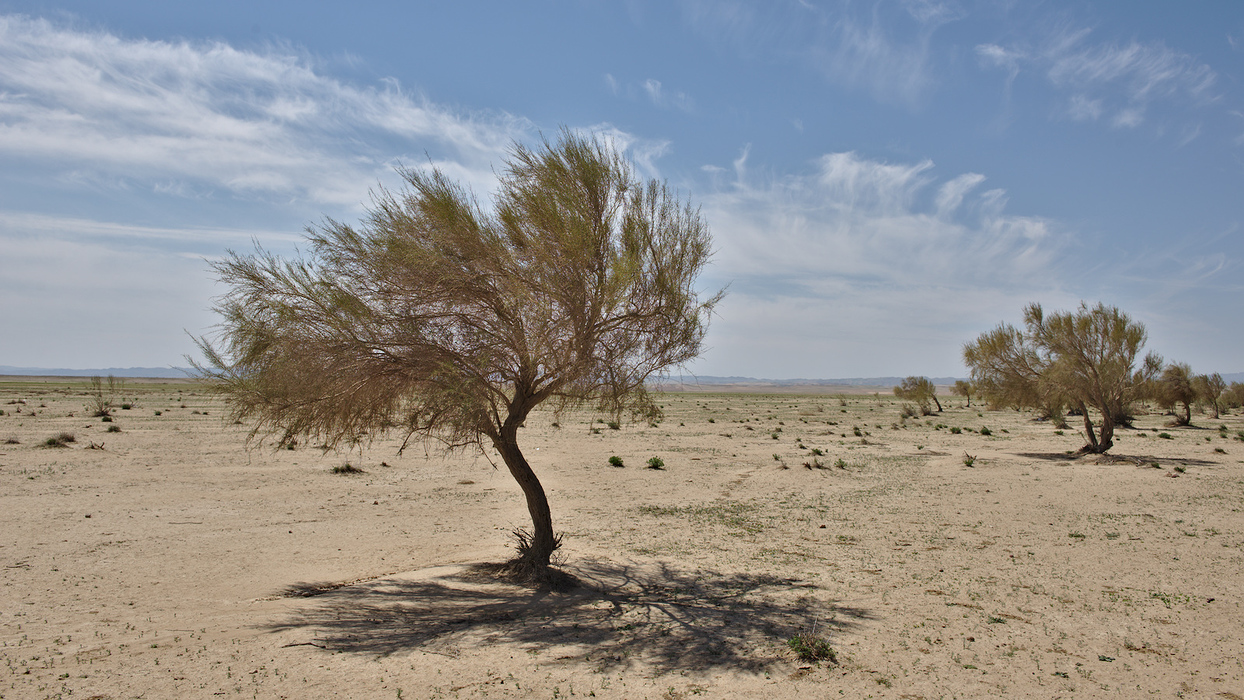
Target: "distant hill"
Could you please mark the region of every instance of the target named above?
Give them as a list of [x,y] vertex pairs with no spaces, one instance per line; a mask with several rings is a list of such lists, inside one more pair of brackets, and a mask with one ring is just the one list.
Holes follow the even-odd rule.
[[[769,379],[734,376],[721,376],[701,375],[697,376],[675,375],[665,379],[662,383],[675,384],[679,383],[709,385],[759,385],[788,387],[793,386],[876,386],[892,387],[900,384],[904,377],[838,378],[825,379],[809,378],[781,379]],[[931,377],[930,380],[937,385],[951,385],[960,377]]]
[[21,376],[67,376],[71,377],[82,376],[109,376],[131,378],[185,378],[190,376],[191,369],[173,367],[161,368],[139,367],[91,369],[45,368],[17,367],[0,365],[0,375]]
[[[861,378],[842,378],[820,379],[815,378],[769,379],[737,376],[687,375],[675,375],[664,379],[658,383],[673,385],[681,384],[707,386],[728,385],[732,386],[779,387],[857,386],[864,387],[892,387],[900,384],[903,377],[894,376]],[[180,367],[142,367],[87,369],[17,367],[0,365],[0,375],[24,376],[107,376],[141,378],[185,378],[191,375],[192,369]],[[959,377],[929,377],[936,386],[951,386]],[[1244,382],[1244,372],[1221,374],[1226,382]]]

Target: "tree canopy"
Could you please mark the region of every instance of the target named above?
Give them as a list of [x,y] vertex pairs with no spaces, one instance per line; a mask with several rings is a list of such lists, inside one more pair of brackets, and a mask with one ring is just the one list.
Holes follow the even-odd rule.
[[929,405],[930,401],[935,403],[939,413],[943,410],[936,395],[936,386],[927,377],[909,376],[902,380],[901,384],[893,388],[894,394],[901,399],[913,401],[919,405],[924,415],[929,415],[931,411]]
[[282,443],[304,435],[332,448],[396,430],[405,440],[438,440],[451,447],[493,447],[525,493],[534,530],[520,534],[519,569],[534,577],[547,574],[550,556],[558,544],[543,488],[518,446],[517,432],[533,408],[546,402],[559,408],[588,402],[603,412],[653,415],[659,411],[644,387],[647,377],[697,357],[719,292],[702,296],[695,283],[711,256],[710,230],[698,210],[659,181],[638,179],[630,162],[608,142],[563,130],[555,143],[512,147],[490,209],[438,170],[400,169],[405,185],[398,193],[381,189],[358,227],[332,220],[308,230],[309,254],[287,261],[260,249],[250,255],[231,254],[213,267],[230,289],[215,305],[223,320],[217,341],[199,340],[207,361],[200,370],[226,396],[234,418],[252,424],[251,440],[272,436]]
[[[1091,308],[1082,303],[1077,311],[1046,314],[1038,303],[1025,307],[1023,331],[1005,323],[964,346],[964,360],[982,394],[1014,405],[1048,410],[1052,406],[1070,405],[1083,415],[1087,443],[1080,451],[1102,453],[1112,448],[1114,426],[1126,418],[1130,404],[1141,397],[1163,363],[1160,357],[1149,353],[1137,368],[1137,358],[1146,341],[1145,328],[1118,309],[1099,303]],[[1096,409],[1100,415],[1100,426],[1096,431],[1088,408]]]

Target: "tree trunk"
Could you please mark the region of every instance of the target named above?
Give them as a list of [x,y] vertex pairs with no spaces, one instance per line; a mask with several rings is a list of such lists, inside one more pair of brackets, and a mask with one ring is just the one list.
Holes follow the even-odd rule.
[[1191,425],[1191,407],[1189,402],[1184,402],[1185,409],[1184,413],[1184,417],[1181,423],[1183,425]]
[[1113,417],[1108,410],[1102,410],[1102,422],[1099,433],[1095,433],[1093,424],[1087,406],[1082,404],[1078,407],[1083,417],[1088,443],[1079,450],[1080,453],[1104,454],[1113,446],[1112,437],[1113,439],[1114,422]]
[[559,544],[552,528],[550,507],[543,488],[518,446],[516,437],[518,422],[508,422],[502,429],[501,440],[493,442],[511,474],[522,490],[526,499],[533,526],[529,542],[520,536],[520,556],[516,563],[519,569],[518,573],[525,578],[542,579],[547,576],[551,556]]
[[1113,445],[1114,418],[1109,411],[1103,411],[1102,416],[1102,424],[1099,431],[1098,452],[1103,454],[1110,449]]
[[937,410],[939,413],[943,410],[940,404],[940,402],[937,398],[935,394],[934,393],[931,397],[934,401],[937,407]]

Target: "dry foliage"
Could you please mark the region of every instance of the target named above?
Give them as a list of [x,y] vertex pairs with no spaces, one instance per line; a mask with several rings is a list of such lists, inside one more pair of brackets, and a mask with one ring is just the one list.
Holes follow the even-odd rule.
[[490,210],[439,171],[400,170],[407,186],[400,192],[380,190],[366,219],[357,227],[331,220],[309,232],[310,253],[305,259],[283,260],[261,250],[250,256],[233,253],[214,268],[231,290],[216,304],[223,320],[219,346],[200,340],[210,369],[199,368],[228,397],[233,419],[252,422],[252,438],[274,435],[284,444],[300,434],[331,447],[365,441],[375,432],[400,431],[409,440],[438,440],[451,447],[493,445],[525,491],[535,526],[524,559],[544,570],[555,544],[543,491],[517,446],[517,431],[532,409],[547,401],[561,407],[588,402],[616,417],[628,412],[654,418],[659,412],[644,388],[648,376],[696,357],[720,292],[702,300],[694,284],[712,253],[708,227],[698,211],[659,182],[639,180],[629,162],[607,143],[563,130],[557,143],[544,142],[538,150],[514,145]]
[[[1031,304],[1024,310],[1025,331],[1004,323],[964,347],[964,359],[977,386],[990,403],[1036,408],[1054,417],[1061,417],[1061,406],[1069,406],[1083,416],[1087,443],[1081,451],[1101,453],[1111,449],[1115,424],[1127,419],[1130,403],[1143,397],[1162,363],[1161,358],[1151,353],[1145,357],[1139,369],[1135,369],[1136,359],[1146,340],[1145,328],[1118,309],[1100,304],[1090,308],[1084,303],[1076,312],[1058,312],[1046,315],[1039,304]],[[1096,432],[1088,410],[1091,406],[1102,415]]]

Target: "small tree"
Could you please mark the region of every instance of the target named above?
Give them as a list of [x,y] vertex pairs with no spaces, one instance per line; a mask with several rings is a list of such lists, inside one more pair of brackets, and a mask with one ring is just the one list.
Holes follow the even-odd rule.
[[939,414],[942,409],[936,395],[936,387],[927,377],[910,376],[901,381],[900,385],[893,388],[894,394],[899,398],[916,402],[920,407],[924,415],[930,415],[929,401],[935,402]]
[[333,221],[309,231],[310,257],[286,262],[262,251],[245,257],[234,253],[213,267],[231,290],[216,303],[222,317],[221,348],[199,339],[210,369],[199,368],[227,398],[234,419],[253,422],[252,439],[275,436],[283,443],[305,435],[332,447],[353,444],[393,429],[410,440],[438,440],[451,448],[492,446],[524,492],[533,529],[516,531],[520,551],[512,572],[527,580],[546,581],[551,555],[558,546],[544,489],[519,447],[518,430],[534,408],[547,402],[559,409],[586,402],[615,416],[660,414],[644,388],[648,376],[696,357],[720,292],[702,300],[694,283],[711,256],[709,228],[697,210],[679,200],[662,182],[638,180],[629,162],[608,144],[564,130],[558,142],[535,149],[514,145],[490,212],[440,172],[400,171],[407,188],[398,194],[381,189],[360,228]]
[[962,396],[966,398],[966,402],[965,407],[971,408],[971,397],[975,392],[975,388],[972,382],[963,380],[956,380],[950,389],[951,393],[958,396]]
[[[1148,383],[1161,366],[1161,359],[1150,352],[1138,370],[1133,367],[1147,337],[1143,326],[1116,308],[1099,304],[1091,308],[1083,303],[1077,311],[1046,314],[1038,303],[1025,307],[1023,331],[1005,323],[964,346],[964,359],[982,393],[990,391],[1007,397],[1014,405],[1042,409],[1054,405],[1070,405],[1083,415],[1087,443],[1080,452],[1104,453],[1112,447],[1113,427],[1127,416],[1130,403],[1140,397]],[[1095,430],[1088,408],[1095,408],[1101,416],[1101,426]]]
[[1244,406],[1244,383],[1238,382],[1232,382],[1221,395],[1223,404],[1228,407],[1237,409]]
[[1198,393],[1194,384],[1194,378],[1189,365],[1184,363],[1173,363],[1166,366],[1156,384],[1156,389],[1159,404],[1173,411],[1182,403],[1184,408],[1183,415],[1175,415],[1175,425],[1187,426],[1191,424],[1191,404],[1196,401]]
[[1227,386],[1220,374],[1214,373],[1209,375],[1197,375],[1193,381],[1193,387],[1197,396],[1197,400],[1204,403],[1210,407],[1212,412],[1212,419],[1220,419],[1220,400]]

